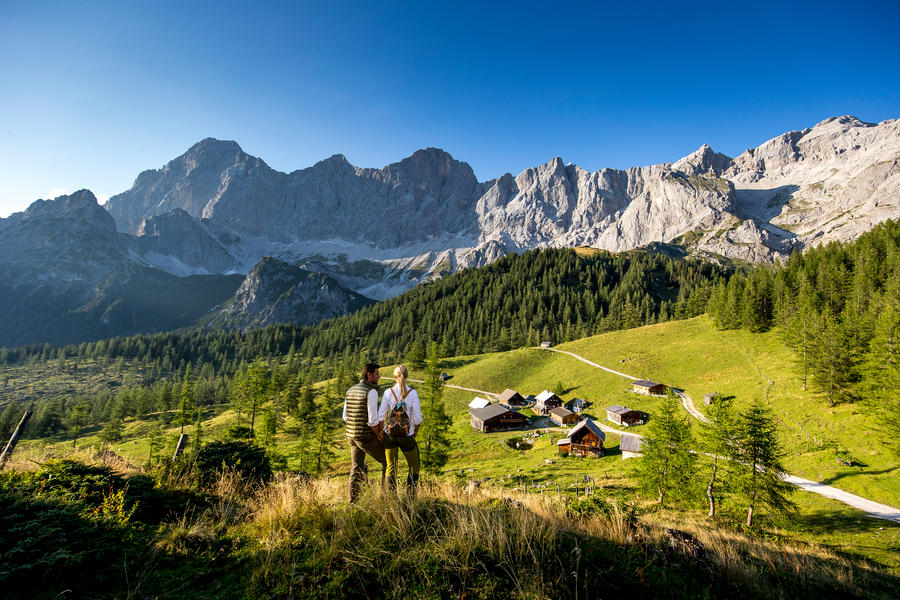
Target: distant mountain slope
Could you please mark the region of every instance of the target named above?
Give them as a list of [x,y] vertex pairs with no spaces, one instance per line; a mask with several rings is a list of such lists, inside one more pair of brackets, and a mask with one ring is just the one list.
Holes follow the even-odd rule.
[[233,297],[220,308],[215,311],[206,326],[211,328],[239,329],[243,330],[281,323],[307,325],[355,311],[369,305],[374,301],[342,287],[331,278],[320,273],[309,272],[266,256],[248,274]]

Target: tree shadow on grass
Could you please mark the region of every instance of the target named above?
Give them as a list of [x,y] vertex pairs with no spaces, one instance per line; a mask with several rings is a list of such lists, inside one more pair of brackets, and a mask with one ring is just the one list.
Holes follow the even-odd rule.
[[[834,482],[847,477],[863,475],[879,475],[892,472],[900,468],[900,466],[896,466],[876,471],[871,471],[857,470],[838,473],[822,481],[823,484],[829,485]],[[854,468],[853,466],[848,468]]]
[[473,357],[471,358],[456,358],[444,359],[441,361],[441,365],[444,370],[455,369],[474,363],[477,359]]
[[819,511],[813,514],[792,514],[790,518],[794,525],[816,534],[826,534],[838,532],[859,533],[877,531],[886,527],[894,527],[898,526],[886,520],[869,517],[862,512],[851,514],[841,511]]

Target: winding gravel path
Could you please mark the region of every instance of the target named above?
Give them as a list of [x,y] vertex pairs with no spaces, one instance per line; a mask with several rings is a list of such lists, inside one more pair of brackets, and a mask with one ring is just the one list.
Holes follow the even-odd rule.
[[[784,473],[781,479],[803,490],[821,495],[841,502],[866,513],[868,517],[883,519],[900,524],[900,509],[875,502],[860,496],[820,483]],[[640,379],[604,367],[573,353],[550,348],[537,348],[539,349],[568,355],[597,368],[633,380]],[[694,405],[692,400],[686,393],[679,391],[678,394],[685,409],[694,417],[703,422],[710,421]],[[597,423],[606,431],[620,434],[625,432]],[[628,434],[643,437],[638,434]]]

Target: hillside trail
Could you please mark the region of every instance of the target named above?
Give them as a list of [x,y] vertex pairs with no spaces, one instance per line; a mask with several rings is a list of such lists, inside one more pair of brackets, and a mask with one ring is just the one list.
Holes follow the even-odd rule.
[[[887,520],[900,524],[900,508],[891,507],[845,491],[820,483],[784,473],[781,479],[803,490],[821,495],[841,502],[866,513],[869,517]],[[592,366],[625,378],[636,380],[640,378],[621,373],[597,364],[571,352],[550,348],[535,348],[568,355]],[[705,422],[710,422],[694,405],[692,399],[684,392],[680,390],[676,392],[687,412],[700,421]],[[643,438],[640,434],[629,433],[598,423],[604,431],[620,434],[625,433]]]

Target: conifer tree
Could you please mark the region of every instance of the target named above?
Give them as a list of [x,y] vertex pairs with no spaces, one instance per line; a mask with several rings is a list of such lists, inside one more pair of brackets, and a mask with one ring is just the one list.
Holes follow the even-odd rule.
[[448,461],[450,444],[448,435],[448,431],[452,421],[446,412],[442,398],[444,382],[441,376],[439,348],[437,342],[432,342],[427,358],[424,391],[425,401],[422,407],[423,411],[423,422],[417,435],[421,454],[422,467],[433,472],[441,468]]
[[668,495],[676,496],[688,494],[695,456],[690,451],[692,438],[688,421],[678,415],[680,406],[679,398],[670,392],[662,403],[659,414],[650,419],[648,434],[645,436],[642,448],[643,456],[639,464],[637,473],[642,488],[648,493],[656,497],[658,503],[663,504]]
[[756,401],[749,409],[740,416],[736,430],[737,447],[741,462],[741,467],[737,473],[737,489],[748,505],[746,526],[751,526],[756,508],[761,505],[780,511],[788,510],[794,506],[788,497],[793,490],[792,486],[781,479],[784,471],[781,461],[782,451],[781,446],[777,439],[777,428],[775,419],[769,408],[760,401]]
[[236,391],[239,403],[250,410],[250,439],[254,436],[255,421],[258,410],[265,405],[269,398],[271,388],[270,371],[268,366],[263,360],[256,360],[250,365],[239,379],[236,385]]
[[815,348],[811,368],[816,389],[828,399],[830,407],[853,398],[853,385],[857,379],[856,358],[853,354],[853,346],[845,325],[829,314],[826,314],[815,338]]
[[713,397],[707,412],[709,422],[702,424],[702,438],[704,450],[711,455],[712,462],[710,476],[706,489],[706,493],[709,504],[709,518],[715,517],[716,507],[716,499],[720,494],[719,490],[727,485],[726,481],[728,473],[721,473],[723,467],[728,468],[731,460],[737,460],[737,454],[736,423],[732,408],[732,400],[717,392]]

